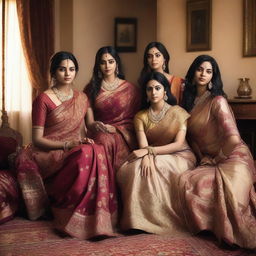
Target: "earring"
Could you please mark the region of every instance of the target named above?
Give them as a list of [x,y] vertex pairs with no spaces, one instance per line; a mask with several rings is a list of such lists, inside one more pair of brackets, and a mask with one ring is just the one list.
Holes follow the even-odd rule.
[[168,99],[168,97],[166,93],[165,93],[164,97],[164,101],[167,101]]
[[213,86],[211,81],[210,81],[207,86],[209,91],[210,90],[211,90]]
[[163,71],[165,71],[166,67],[166,66],[165,62],[162,66]]
[[115,72],[116,76],[118,76],[119,72],[118,66],[117,64]]

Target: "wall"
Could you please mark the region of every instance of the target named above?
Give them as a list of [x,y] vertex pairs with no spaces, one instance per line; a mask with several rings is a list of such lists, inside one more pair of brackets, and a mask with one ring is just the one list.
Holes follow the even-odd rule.
[[[126,79],[132,82],[136,82],[143,63],[143,54],[146,44],[156,39],[156,0],[111,0],[107,1],[103,0],[55,0],[56,44],[55,43],[56,51],[66,49],[72,51],[78,59],[80,66],[80,71],[76,80],[76,87],[82,89],[89,80],[91,76],[96,52],[100,47],[107,45],[114,45],[114,17],[134,17],[138,19],[137,52],[133,53],[120,53],[126,75]],[[69,9],[67,1],[72,2],[73,13],[68,16],[66,10]],[[74,31],[66,30],[66,25],[72,23]],[[72,44],[72,49],[69,48]]]
[[212,0],[212,51],[186,52],[186,0],[157,0],[157,39],[165,44],[171,54],[171,71],[176,75],[184,77],[189,66],[195,57],[201,54],[208,54],[213,56],[217,61],[220,67],[224,84],[224,88],[230,99],[231,98],[236,95],[236,91],[238,86],[238,77],[249,77],[254,97],[256,96],[256,57],[242,57],[243,16],[242,5],[243,0]]

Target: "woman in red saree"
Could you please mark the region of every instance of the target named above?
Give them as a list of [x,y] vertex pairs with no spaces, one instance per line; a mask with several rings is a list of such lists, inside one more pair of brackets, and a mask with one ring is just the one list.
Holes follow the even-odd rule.
[[144,78],[147,74],[153,71],[159,72],[165,75],[169,82],[170,86],[171,93],[175,96],[176,99],[178,104],[180,104],[182,99],[183,84],[184,80],[181,78],[170,74],[169,71],[169,63],[170,57],[168,52],[166,48],[162,43],[158,42],[150,42],[146,47],[144,53],[144,65],[140,75],[139,82],[142,86]]
[[121,190],[123,206],[123,211],[121,221],[121,228],[126,230],[129,229],[140,229],[151,233],[162,234],[168,233],[171,234],[183,234],[185,228],[182,222],[182,209],[179,213],[176,206],[177,198],[177,186],[178,176],[185,171],[194,167],[196,160],[185,139],[186,133],[186,126],[189,115],[185,110],[176,105],[176,99],[170,94],[168,81],[164,75],[158,72],[154,72],[146,77],[143,86],[144,91],[143,95],[144,109],[137,113],[134,119],[135,127],[139,145],[139,149],[135,150],[128,158],[128,161],[117,171],[117,179]]
[[125,80],[123,75],[121,61],[119,56],[114,48],[110,46],[99,48],[95,58],[95,63],[93,71],[93,76],[90,82],[84,90],[90,100],[93,113],[91,111],[91,121],[92,125],[89,127],[93,138],[96,142],[104,145],[108,158],[115,170],[117,170],[126,159],[128,155],[136,146],[136,138],[133,126],[133,118],[140,106],[140,96],[139,89],[134,85]]
[[192,232],[197,233],[203,230],[212,231],[220,241],[224,241],[231,245],[238,245],[245,248],[256,249],[256,194],[254,189],[256,174],[252,156],[248,148],[241,139],[232,113],[225,97],[219,69],[218,65],[214,59],[207,55],[202,55],[197,57],[191,65],[186,76],[186,81],[183,99],[185,109],[190,112],[191,116],[188,122],[188,140],[192,148],[197,155],[198,159],[198,166],[194,169],[186,172],[182,174],[179,182],[181,201],[180,206],[184,212],[185,222]]
[[51,77],[54,81],[54,85],[36,98],[33,103],[32,113],[33,127],[32,133],[33,139],[33,144],[22,150],[16,161],[18,181],[20,185],[27,210],[30,219],[37,219],[45,213],[49,201],[54,218],[56,228],[72,236],[82,239],[100,235],[113,235],[116,219],[116,204],[114,175],[113,170],[106,157],[104,146],[94,144],[93,140],[86,137],[84,120],[89,104],[86,95],[71,88],[72,82],[78,70],[78,64],[74,56],[67,52],[58,52],[52,57],[50,71]]

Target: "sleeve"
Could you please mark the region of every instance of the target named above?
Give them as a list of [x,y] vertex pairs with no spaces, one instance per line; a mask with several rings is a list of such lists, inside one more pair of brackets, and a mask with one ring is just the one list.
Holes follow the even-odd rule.
[[212,114],[216,120],[221,133],[219,134],[223,134],[224,138],[235,135],[240,136],[236,124],[233,113],[226,99],[222,96],[216,96],[213,100],[212,106],[211,110]]
[[44,98],[41,93],[34,101],[32,107],[32,126],[37,126],[44,127],[47,114],[47,106],[44,100]]
[[186,113],[188,112],[183,109],[184,108],[179,107],[179,111],[177,111],[176,119],[177,119],[179,127],[178,129],[179,131],[182,130],[186,131],[187,129],[187,121],[190,116],[190,114]]
[[143,122],[142,113],[140,112],[136,114],[134,118],[134,125],[136,133],[138,131],[144,131],[144,126]]

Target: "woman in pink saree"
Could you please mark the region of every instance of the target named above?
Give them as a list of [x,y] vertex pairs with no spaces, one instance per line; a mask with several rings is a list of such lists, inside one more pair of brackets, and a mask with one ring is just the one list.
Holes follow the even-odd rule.
[[136,146],[136,138],[133,126],[133,118],[140,106],[140,96],[139,89],[134,85],[125,80],[123,75],[121,61],[119,56],[114,48],[110,46],[99,48],[95,58],[95,63],[93,71],[93,76],[90,82],[84,90],[90,100],[93,113],[91,113],[91,121],[92,125],[89,128],[94,141],[104,145],[108,158],[115,170],[117,170],[126,159],[128,155]]
[[100,235],[113,235],[116,221],[117,210],[115,189],[114,174],[111,165],[106,157],[104,146],[94,144],[93,140],[86,137],[84,120],[89,106],[89,102],[85,94],[72,89],[72,82],[78,70],[78,64],[74,56],[67,52],[58,52],[51,59],[50,75],[54,82],[52,87],[39,95],[33,102],[32,115],[33,127],[32,131],[33,143],[21,151],[16,161],[18,181],[20,185],[27,210],[30,219],[36,219],[44,214],[49,202],[54,218],[55,228],[77,238],[85,239]]
[[253,158],[248,148],[241,139],[235,123],[234,117],[225,97],[219,69],[218,65],[214,59],[207,55],[202,55],[197,57],[191,65],[186,76],[186,80],[185,89],[183,97],[183,105],[186,110],[190,112],[191,116],[188,122],[188,140],[192,148],[197,155],[198,159],[198,166],[194,169],[186,172],[181,175],[179,186],[181,199],[180,206],[184,211],[185,222],[193,233],[197,233],[203,230],[212,231],[220,241],[223,241],[231,245],[237,245],[245,248],[256,249],[256,195],[254,187],[256,175]]
[[178,212],[176,207],[177,197],[177,183],[179,175],[185,171],[194,167],[196,160],[185,139],[186,133],[186,126],[189,115],[185,110],[176,105],[176,99],[170,94],[168,81],[164,75],[158,72],[153,72],[146,77],[143,86],[144,91],[143,95],[144,109],[137,113],[134,119],[135,127],[139,145],[139,149],[135,150],[128,158],[128,161],[124,163],[117,173],[117,177],[118,183],[121,189],[123,208],[121,223],[121,228],[125,230],[130,229],[138,229],[157,234],[166,234],[183,233],[185,228],[182,222],[182,211]]

